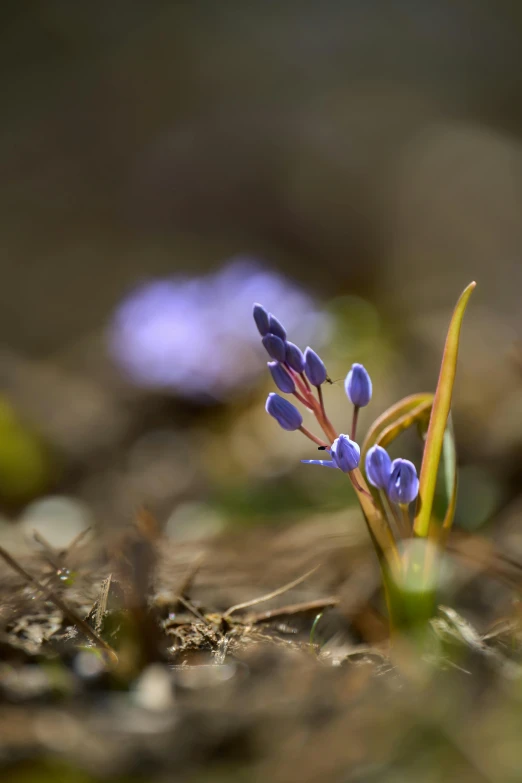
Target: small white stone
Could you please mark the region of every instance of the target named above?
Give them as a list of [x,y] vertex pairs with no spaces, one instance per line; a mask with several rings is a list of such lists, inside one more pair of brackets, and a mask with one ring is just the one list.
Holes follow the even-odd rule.
[[23,533],[31,540],[36,530],[52,546],[59,549],[67,547],[78,535],[89,527],[92,522],[90,512],[87,506],[78,500],[65,496],[50,496],[32,503],[26,508],[20,520]]
[[146,668],[137,681],[134,686],[133,699],[136,704],[141,707],[153,711],[165,711],[173,707],[174,699],[172,684],[172,676],[167,668],[159,664],[152,664]]

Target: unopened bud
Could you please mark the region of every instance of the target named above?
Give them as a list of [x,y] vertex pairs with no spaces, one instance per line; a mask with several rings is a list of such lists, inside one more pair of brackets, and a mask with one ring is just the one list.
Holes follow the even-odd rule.
[[419,482],[416,469],[411,461],[403,459],[397,459],[392,462],[391,469],[391,474],[388,485],[388,497],[394,503],[407,505],[417,497],[419,489]]
[[365,461],[365,469],[368,480],[370,484],[377,488],[386,490],[388,488],[391,472],[391,459],[386,450],[379,445],[375,445],[368,450]]
[[291,431],[297,430],[303,425],[303,419],[301,414],[297,408],[286,399],[275,393],[268,394],[268,396],[265,407],[266,411],[274,418],[284,430]]
[[293,379],[283,365],[278,362],[269,362],[268,365],[269,370],[276,385],[282,392],[290,394],[295,391],[295,384]]
[[332,458],[341,470],[346,473],[351,471],[358,467],[360,459],[360,449],[357,443],[349,438],[347,435],[341,434],[333,443],[331,449]]
[[269,323],[269,314],[263,306],[257,303],[253,306],[253,316],[258,330],[262,337],[270,332]]
[[285,342],[279,337],[271,333],[267,333],[262,339],[262,343],[270,356],[272,358],[280,362],[284,362],[286,354]]
[[305,360],[303,352],[301,351],[299,347],[291,342],[286,342],[286,363],[296,372],[300,374],[304,372],[305,366]]
[[284,341],[286,340],[286,330],[276,317],[269,313],[269,332],[279,337]]
[[354,406],[359,407],[364,407],[370,402],[372,395],[372,383],[368,373],[362,364],[355,363],[352,367],[345,380],[345,390],[348,397]]
[[307,347],[304,353],[305,365],[305,373],[308,379],[313,386],[320,386],[326,380],[327,374],[326,368],[323,362],[316,352],[309,347]]

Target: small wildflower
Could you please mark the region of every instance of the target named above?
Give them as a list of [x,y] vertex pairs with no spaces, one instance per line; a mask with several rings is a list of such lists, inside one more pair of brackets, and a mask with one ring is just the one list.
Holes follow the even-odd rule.
[[286,341],[286,330],[276,317],[269,313],[269,332],[278,336],[281,340]]
[[320,357],[309,347],[307,347],[304,353],[305,365],[305,372],[308,379],[313,386],[320,386],[326,380],[327,374],[326,368]]
[[298,346],[291,342],[286,342],[286,362],[292,370],[300,374],[304,372],[305,366],[305,359],[303,353]]
[[364,407],[370,402],[372,395],[372,383],[369,375],[363,365],[355,363],[348,374],[345,381],[345,390],[348,397],[354,406],[358,407]]
[[297,408],[291,403],[276,393],[269,393],[265,407],[266,411],[274,418],[284,430],[291,431],[297,430],[303,425],[303,419],[301,414]]
[[258,330],[261,336],[263,337],[270,332],[269,321],[269,314],[263,306],[257,303],[253,306],[253,316]]
[[397,459],[392,462],[391,469],[391,474],[388,485],[388,495],[390,500],[394,503],[406,505],[413,501],[418,496],[419,482],[416,469],[412,462],[404,459]]
[[381,489],[387,489],[389,483],[391,472],[391,459],[386,450],[379,445],[375,445],[368,450],[365,462],[365,470],[369,483],[375,487]]
[[360,449],[357,443],[349,438],[347,435],[341,434],[333,443],[331,449],[332,458],[343,472],[347,473],[358,467],[360,459]]
[[289,394],[295,392],[295,384],[293,379],[283,365],[278,362],[269,362],[268,365],[269,370],[276,385],[282,392]]
[[262,339],[262,343],[270,356],[275,360],[281,362],[285,362],[286,350],[284,341],[278,336],[268,332]]

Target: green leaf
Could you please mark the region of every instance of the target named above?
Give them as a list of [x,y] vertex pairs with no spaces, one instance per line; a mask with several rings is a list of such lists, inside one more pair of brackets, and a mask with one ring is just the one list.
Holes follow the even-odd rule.
[[390,407],[379,417],[375,421],[368,432],[361,449],[361,463],[364,464],[364,459],[369,448],[376,444],[384,447],[394,440],[401,432],[429,415],[434,398],[433,393],[419,393],[404,398]]
[[446,513],[442,525],[443,530],[449,530],[453,522],[456,508],[457,492],[457,467],[456,452],[451,413],[448,416],[447,425],[444,434],[442,451],[443,459],[445,485],[448,502]]
[[419,494],[414,522],[414,532],[417,536],[424,537],[428,536],[438,469],[441,456],[450,408],[457,363],[460,332],[464,313],[470,296],[477,283],[472,282],[464,291],[458,301],[451,320],[446,340],[440,373],[429,423],[420,475],[420,483]]

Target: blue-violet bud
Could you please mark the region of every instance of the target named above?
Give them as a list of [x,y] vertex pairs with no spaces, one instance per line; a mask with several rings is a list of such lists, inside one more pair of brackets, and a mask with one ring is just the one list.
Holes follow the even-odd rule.
[[297,430],[302,426],[303,420],[302,416],[298,409],[286,399],[275,393],[269,393],[265,407],[266,411],[274,418],[284,430],[291,431]]
[[388,485],[388,498],[394,503],[407,505],[417,497],[419,489],[419,482],[416,469],[412,462],[404,459],[397,459],[392,462],[391,469],[391,474]]
[[268,333],[262,339],[262,343],[270,356],[277,361],[284,362],[286,354],[285,342],[279,337],[271,333]]
[[261,336],[265,336],[270,331],[269,322],[269,314],[263,306],[255,302],[253,309],[253,316],[258,330]]
[[326,368],[320,357],[309,347],[307,347],[304,353],[305,365],[305,374],[312,385],[319,386],[326,380],[327,374]]
[[304,355],[298,346],[291,342],[286,342],[286,363],[296,372],[300,374],[304,372],[305,364],[305,360]]
[[283,365],[278,362],[269,362],[268,365],[269,370],[276,385],[283,393],[293,393],[295,390],[295,384],[293,379]]
[[269,332],[279,337],[284,341],[286,340],[286,330],[276,317],[269,313]]
[[370,484],[379,489],[387,489],[389,483],[391,472],[391,459],[386,450],[378,444],[369,449],[366,455],[365,466],[366,475]]
[[351,439],[346,435],[341,434],[333,443],[331,447],[331,452],[332,458],[341,470],[346,473],[352,471],[359,465],[360,457],[360,449],[357,443]]
[[364,407],[370,402],[372,395],[372,383],[369,375],[363,365],[355,363],[352,367],[345,380],[345,390],[348,397],[354,406],[359,407]]

